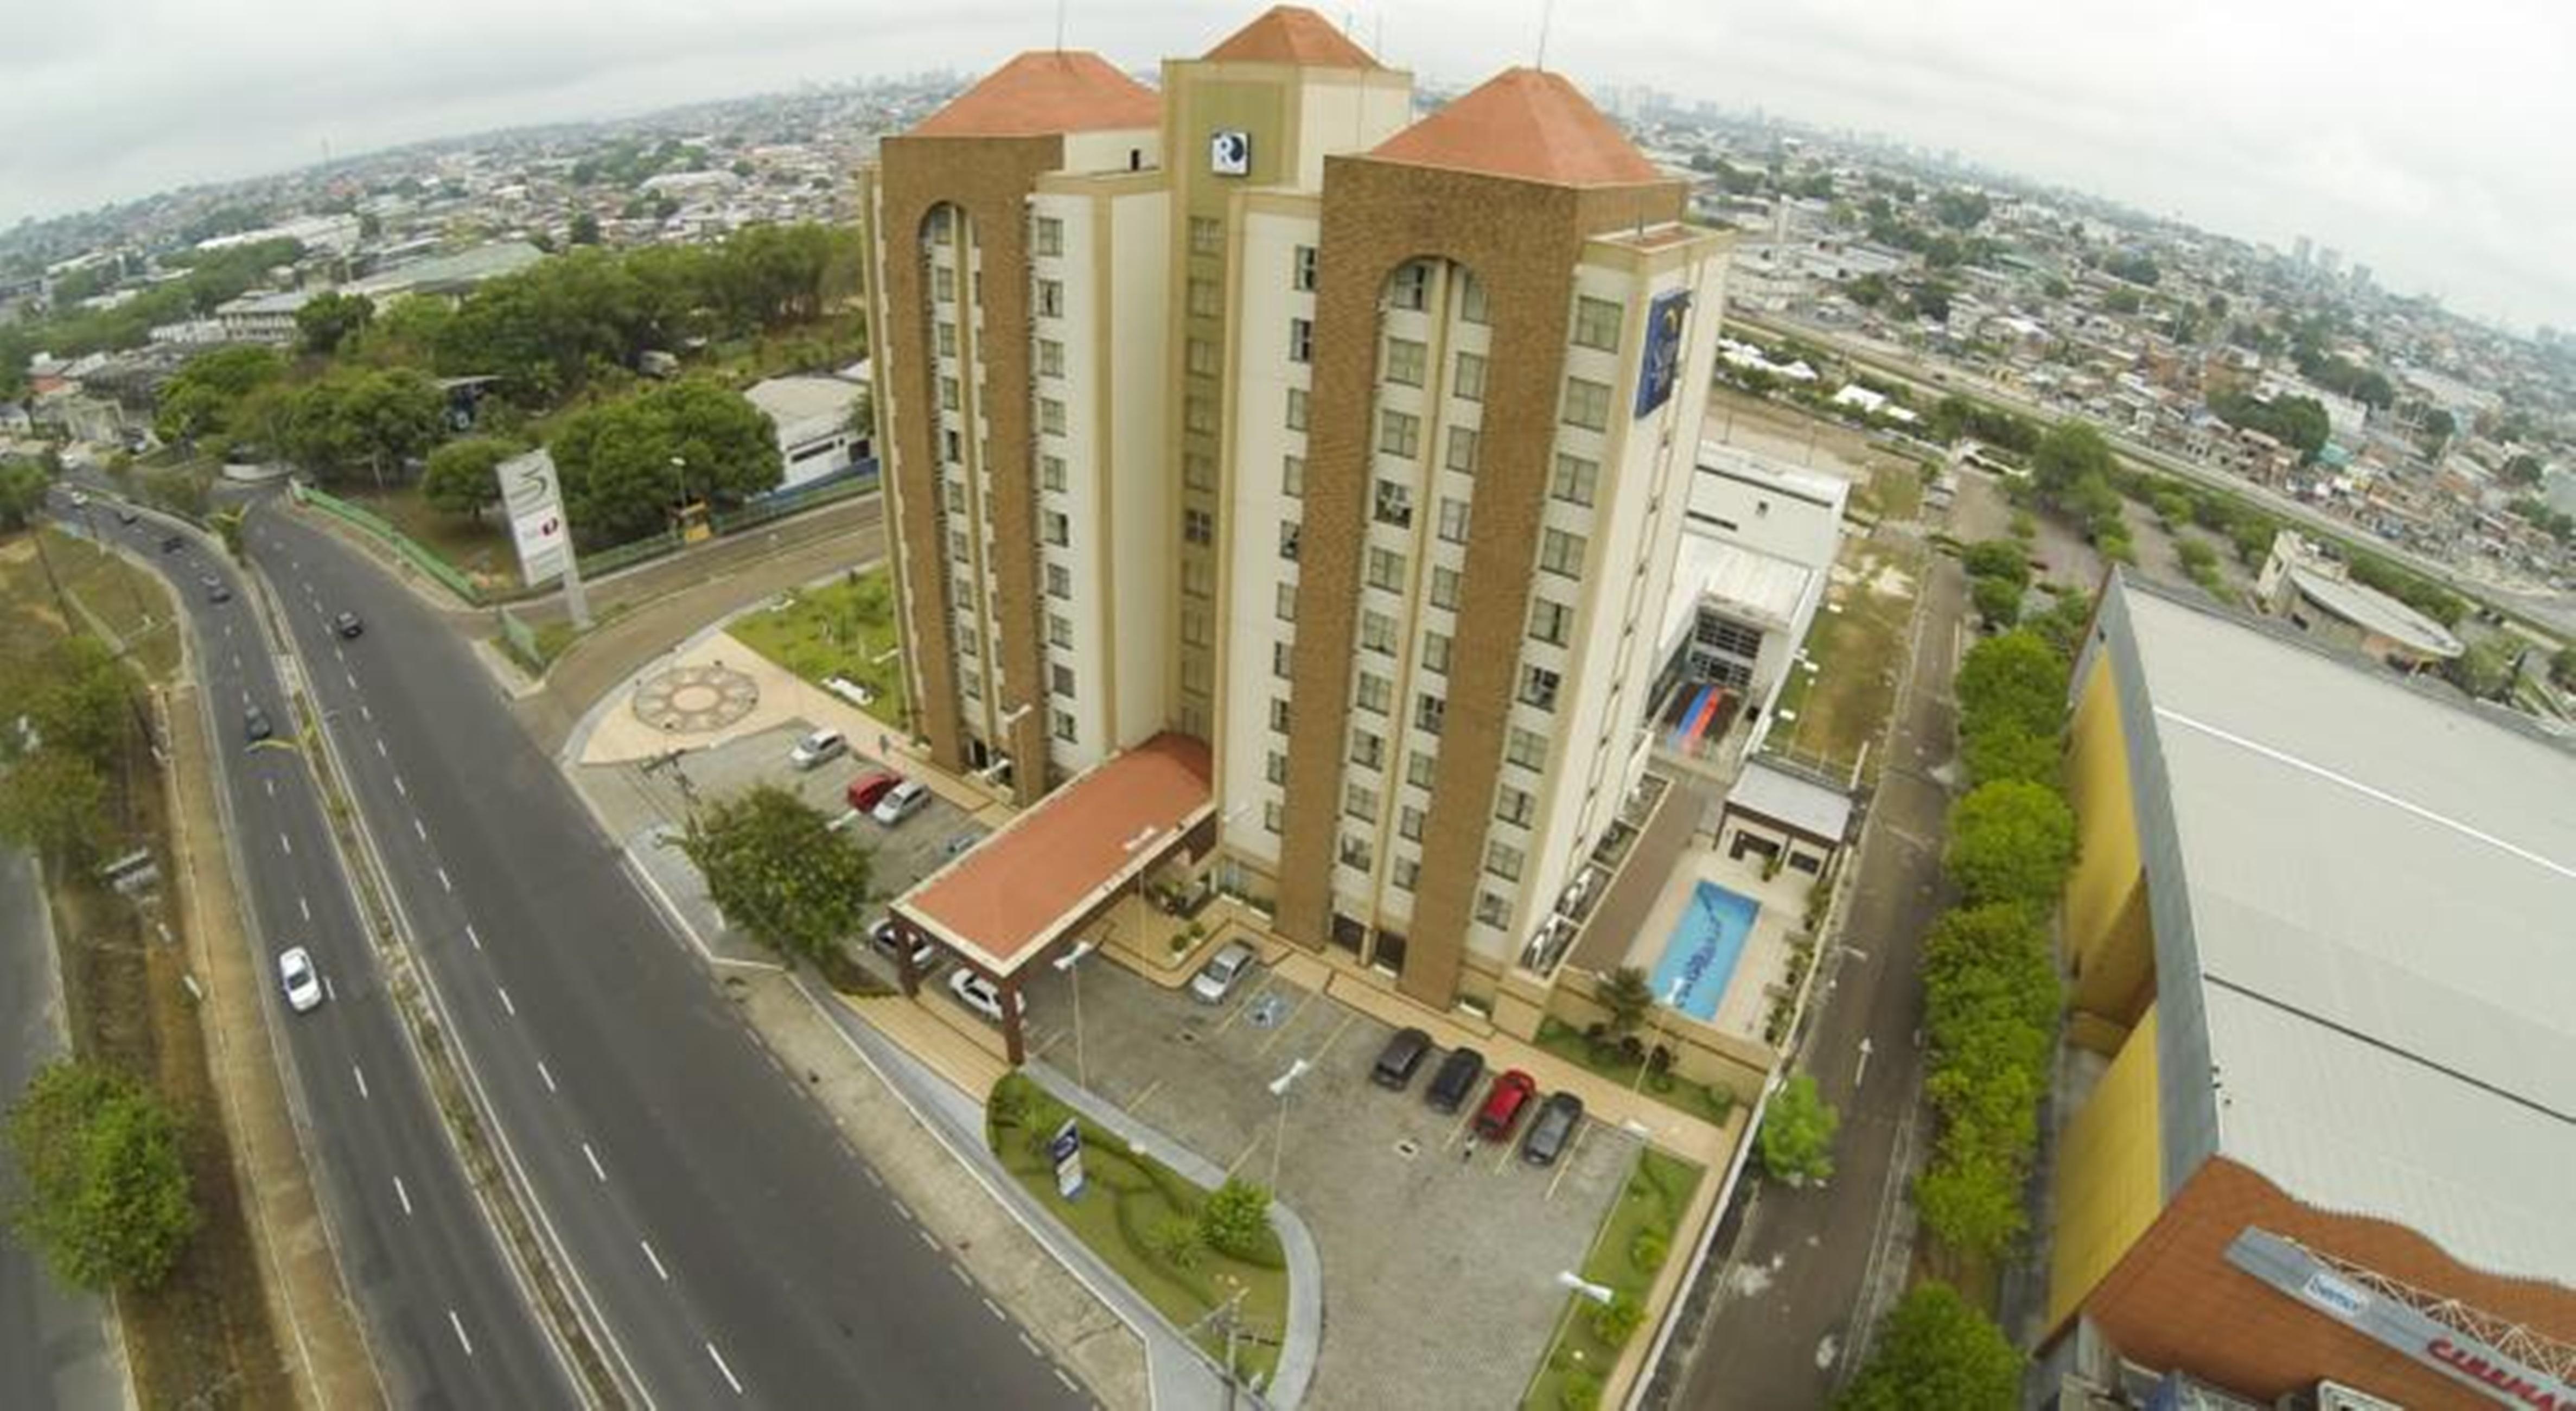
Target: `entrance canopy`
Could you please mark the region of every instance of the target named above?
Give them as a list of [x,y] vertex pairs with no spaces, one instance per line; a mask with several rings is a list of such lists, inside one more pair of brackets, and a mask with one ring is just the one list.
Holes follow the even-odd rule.
[[896,915],[996,980],[1006,980],[1043,957],[1054,943],[1083,924],[1182,842],[1212,812],[1209,751],[1202,741],[1165,732],[1092,769],[1024,811],[969,852],[918,883],[893,904]]

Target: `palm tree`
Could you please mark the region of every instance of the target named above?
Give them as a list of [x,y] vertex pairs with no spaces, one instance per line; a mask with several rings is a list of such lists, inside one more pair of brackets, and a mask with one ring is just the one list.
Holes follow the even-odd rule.
[[1598,1001],[1607,1012],[1607,1034],[1614,1041],[1634,1035],[1648,1016],[1655,998],[1645,972],[1637,966],[1622,966],[1604,976],[1597,994]]

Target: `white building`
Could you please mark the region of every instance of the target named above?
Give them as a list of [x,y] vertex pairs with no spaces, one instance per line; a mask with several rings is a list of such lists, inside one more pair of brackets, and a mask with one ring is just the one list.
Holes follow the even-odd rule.
[[836,377],[789,376],[767,379],[746,390],[745,397],[773,421],[786,472],[780,490],[792,490],[822,481],[849,469],[855,461],[870,454],[869,442],[851,430],[850,413],[862,390],[859,385]]

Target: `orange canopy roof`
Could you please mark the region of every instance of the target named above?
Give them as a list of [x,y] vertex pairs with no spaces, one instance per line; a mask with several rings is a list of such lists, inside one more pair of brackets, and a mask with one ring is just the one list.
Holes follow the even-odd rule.
[[1017,56],[914,127],[909,135],[943,137],[1025,137],[1085,131],[1157,127],[1160,122],[1159,95],[1090,51],[1031,51]]
[[1373,57],[1318,13],[1300,6],[1278,5],[1266,11],[1203,55],[1205,61],[1271,63],[1316,67],[1376,69],[1383,67]]
[[1586,187],[1645,184],[1668,179],[1561,74],[1516,67],[1501,74],[1383,142],[1368,155],[1386,161],[1482,173],[1563,186]]

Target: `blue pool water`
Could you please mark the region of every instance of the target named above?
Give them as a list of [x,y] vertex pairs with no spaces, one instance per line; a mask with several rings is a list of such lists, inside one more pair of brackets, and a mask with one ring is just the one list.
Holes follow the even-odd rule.
[[1761,906],[1754,900],[1706,881],[1698,883],[1654,970],[1651,983],[1659,1003],[1672,994],[1676,981],[1682,983],[1677,1008],[1700,1020],[1712,1020]]

